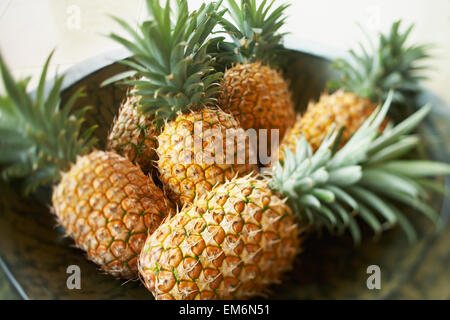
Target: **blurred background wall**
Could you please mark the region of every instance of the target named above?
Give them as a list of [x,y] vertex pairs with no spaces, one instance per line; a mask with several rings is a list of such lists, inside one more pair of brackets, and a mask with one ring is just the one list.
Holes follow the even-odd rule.
[[[50,50],[56,48],[51,70],[63,71],[74,64],[88,58],[117,47],[115,43],[103,36],[112,31],[119,31],[118,27],[107,15],[115,15],[131,22],[141,20],[145,15],[145,0],[0,0],[0,50],[16,76],[37,75]],[[436,47],[433,52],[436,57],[429,63],[433,68],[429,73],[430,79],[424,85],[444,98],[450,105],[450,0],[339,0],[293,0],[288,11],[289,17],[286,29],[292,33],[285,39],[288,46],[318,49],[333,54],[339,50],[346,50],[365,38],[356,24],[358,22],[372,35],[388,29],[392,22],[398,19],[417,23],[411,38],[412,41],[435,43]],[[193,9],[199,5],[201,0],[188,0]]]

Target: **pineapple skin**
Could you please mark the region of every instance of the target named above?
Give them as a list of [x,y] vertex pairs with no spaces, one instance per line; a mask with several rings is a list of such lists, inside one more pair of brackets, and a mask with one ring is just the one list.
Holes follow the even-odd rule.
[[[257,164],[250,164],[250,157],[254,154],[248,143],[243,145],[238,144],[234,151],[233,161],[227,162],[225,156],[227,143],[233,143],[233,137],[227,137],[226,130],[230,129],[242,130],[237,121],[229,114],[211,106],[198,111],[192,111],[188,114],[179,114],[175,120],[166,124],[162,132],[158,137],[159,146],[157,152],[159,157],[158,164],[160,179],[163,183],[171,200],[181,207],[186,204],[192,203],[195,197],[207,193],[216,185],[231,179],[236,175],[244,175],[258,170]],[[223,149],[221,153],[214,156],[222,159],[221,163],[217,163],[215,158],[211,158],[204,151],[216,141],[214,136],[208,136],[208,129],[218,129],[222,134],[222,143]],[[245,161],[241,165],[236,159],[238,154],[245,154]],[[195,136],[195,127],[202,136]],[[200,141],[198,150],[194,141]]]
[[148,234],[154,231],[165,217],[174,213],[174,207],[159,188],[153,183],[152,179],[144,175],[140,168],[132,164],[129,160],[112,152],[94,151],[89,154],[78,158],[76,162],[68,172],[62,174],[62,180],[55,188],[52,196],[53,210],[57,217],[59,222],[65,229],[68,236],[72,237],[79,248],[87,252],[88,258],[99,265],[104,271],[117,277],[130,278],[137,276],[137,260]]
[[108,150],[112,150],[125,157],[135,164],[140,166],[144,173],[148,173],[153,171],[157,157],[156,149],[158,144],[157,139],[158,132],[151,116],[143,114],[138,110],[140,98],[132,94],[127,96],[120,108],[117,118],[115,119],[108,137],[107,146]]
[[310,102],[303,116],[298,116],[294,126],[289,129],[284,137],[280,146],[279,159],[283,160],[283,151],[286,147],[295,153],[296,143],[298,139],[302,134],[312,147],[313,151],[317,150],[329,132],[334,122],[338,128],[345,127],[341,137],[340,148],[344,145],[376,108],[376,104],[372,103],[369,99],[360,97],[354,93],[339,90],[332,94],[325,93],[320,96],[319,101],[315,103]]
[[246,130],[252,128],[256,130],[263,129],[269,130],[268,141],[270,141],[270,129],[279,129],[279,137],[282,139],[287,129],[292,126],[295,120],[295,111],[291,93],[287,82],[279,72],[269,66],[263,65],[259,62],[252,63],[236,64],[225,72],[223,80],[221,84],[221,93],[218,100],[221,107],[224,111],[229,112],[237,119],[242,127]]
[[294,258],[299,251],[301,240],[300,233],[291,210],[280,197],[270,190],[266,181],[249,176],[234,179],[214,188],[210,194],[195,201],[193,205],[186,208],[171,218],[166,220],[147,240],[139,258],[139,272],[146,287],[152,292],[156,299],[243,299],[263,295],[268,286],[279,282],[281,274],[292,268]]

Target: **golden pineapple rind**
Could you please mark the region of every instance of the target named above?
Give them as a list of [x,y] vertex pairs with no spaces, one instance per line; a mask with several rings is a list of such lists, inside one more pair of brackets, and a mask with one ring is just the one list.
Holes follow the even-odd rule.
[[88,155],[80,157],[68,172],[63,174],[61,182],[55,188],[52,199],[53,208],[59,222],[65,229],[67,234],[75,240],[77,246],[87,252],[89,259],[101,266],[104,271],[118,277],[131,278],[137,275],[137,259],[147,237],[148,232],[152,232],[156,229],[166,216],[174,212],[173,206],[160,189],[153,183],[152,179],[144,175],[140,169],[125,158],[112,152],[94,151]]
[[[231,179],[237,174],[242,176],[257,170],[257,166],[250,161],[252,150],[248,144],[236,145],[231,163],[226,162],[226,143],[235,139],[227,134],[228,129],[242,130],[236,120],[230,115],[218,109],[210,107],[197,111],[193,111],[188,114],[181,114],[173,121],[166,124],[163,131],[158,137],[159,146],[157,150],[159,158],[158,163],[160,178],[167,190],[169,197],[181,207],[192,202],[196,196],[206,194],[216,185]],[[213,159],[209,156],[207,146],[214,146],[215,137],[208,135],[209,129],[217,129],[222,135],[223,151],[219,154],[215,154]],[[244,163],[240,164],[237,160],[239,154],[245,154]],[[220,163],[215,162],[215,158],[221,159]],[[197,146],[193,141],[201,141]],[[200,136],[195,136],[195,133],[200,133]]]
[[152,120],[151,116],[140,113],[138,109],[139,105],[139,98],[135,95],[129,94],[121,106],[117,117],[114,122],[108,137],[107,146],[109,150],[113,150],[119,154],[127,158],[135,164],[140,166],[145,173],[150,172],[154,165],[157,158],[156,147],[157,149],[157,138],[158,132]]
[[337,91],[333,94],[323,93],[317,103],[310,102],[304,115],[300,117],[298,117],[293,127],[288,130],[281,144],[279,158],[283,159],[282,151],[287,148],[295,152],[296,143],[298,138],[303,135],[312,147],[313,151],[317,150],[329,132],[334,122],[338,128],[345,127],[341,139],[340,147],[344,145],[376,108],[376,105],[366,98],[361,98],[354,93],[341,91]]
[[292,126],[295,120],[295,111],[291,93],[287,82],[279,72],[268,66],[257,62],[253,63],[236,64],[225,72],[224,79],[221,84],[221,93],[218,100],[221,107],[224,111],[229,112],[237,119],[242,127],[246,130],[251,128],[256,129],[279,129],[279,136],[281,140],[287,129]]
[[264,294],[268,286],[279,281],[282,274],[291,268],[295,257],[299,251],[300,241],[299,232],[293,215],[290,209],[279,196],[273,193],[269,188],[266,181],[247,176],[235,179],[217,187],[206,197],[196,199],[195,203],[163,223],[147,240],[139,258],[139,272],[146,287],[152,292],[156,299],[244,299]]

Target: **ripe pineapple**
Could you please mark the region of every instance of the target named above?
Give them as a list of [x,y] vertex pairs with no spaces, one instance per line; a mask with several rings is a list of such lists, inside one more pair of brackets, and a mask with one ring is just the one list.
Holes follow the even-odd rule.
[[[232,116],[217,109],[215,102],[219,87],[218,81],[223,75],[214,71],[213,65],[214,61],[207,52],[208,46],[219,39],[209,39],[212,31],[225,11],[218,11],[220,4],[213,2],[203,6],[197,11],[189,13],[187,1],[177,0],[173,14],[165,15],[171,10],[170,1],[166,1],[166,8],[161,7],[158,0],[146,0],[151,19],[142,23],[137,33],[122,20],[116,19],[131,35],[135,42],[130,42],[117,35],[110,36],[131,51],[133,62],[129,65],[136,70],[135,77],[142,80],[130,80],[126,82],[134,86],[136,95],[140,96],[141,112],[154,118],[156,126],[163,129],[158,138],[158,168],[162,182],[168,190],[172,200],[181,206],[192,201],[194,197],[210,190],[215,184],[225,182],[225,179],[238,174],[246,174],[257,169],[256,165],[250,165],[248,160],[241,165],[235,160],[223,163],[224,154],[219,157],[219,162],[209,157],[198,157],[204,153],[196,149],[193,142],[202,139],[202,147],[213,144],[213,137],[205,138],[205,129],[216,129],[223,133],[228,129],[239,129],[239,125]],[[217,144],[224,146],[230,142],[224,133]],[[253,155],[249,144],[245,144],[246,154]],[[202,129],[196,136],[195,127]],[[186,156],[191,156],[190,161],[186,161]],[[148,46],[152,46],[152,50],[148,50]]]
[[0,129],[2,133],[1,144],[5,149],[0,158],[3,176],[7,178],[23,178],[28,193],[43,184],[57,183],[52,196],[53,211],[69,236],[73,238],[77,246],[87,252],[88,258],[98,264],[106,272],[119,277],[131,278],[137,275],[137,258],[149,233],[153,232],[165,217],[173,213],[173,206],[158,187],[140,169],[125,158],[114,153],[94,150],[89,153],[95,140],[91,137],[94,127],[80,134],[80,129],[86,109],[70,114],[70,109],[81,92],[77,91],[62,108],[58,103],[63,76],[56,79],[48,97],[44,96],[46,74],[50,57],[45,64],[35,99],[26,92],[27,81],[14,82],[7,68],[0,57],[0,69],[5,85],[7,96],[0,98]]
[[150,172],[154,168],[154,164],[157,159],[156,149],[158,145],[157,140],[158,131],[151,116],[144,114],[139,111],[139,97],[129,93],[121,106],[117,117],[114,121],[112,128],[107,141],[107,148],[125,157],[138,166],[146,173]]
[[[239,130],[240,128],[236,120],[230,115],[218,109],[207,108],[187,114],[180,114],[175,120],[168,123],[158,138],[159,145],[158,152],[160,158],[158,165],[161,180],[165,182],[168,188],[170,198],[180,206],[193,201],[196,195],[208,193],[216,185],[230,179],[236,174],[245,175],[257,169],[249,163],[253,153],[246,152],[247,145],[237,144],[237,148],[233,148],[232,162],[228,162],[226,158],[228,155],[225,147],[215,152],[207,146],[213,146],[219,135],[210,135],[208,130],[216,128],[224,138],[221,144],[225,146],[234,143],[234,137],[226,133],[229,129]],[[240,154],[245,154],[246,156],[242,164],[237,161]],[[197,138],[202,140],[197,146],[193,143]],[[201,127],[197,133],[195,127]]]
[[283,12],[289,5],[282,5],[268,13],[274,2],[263,1],[258,8],[255,0],[242,0],[240,6],[233,0],[228,0],[230,13],[235,23],[223,19],[222,24],[233,40],[233,50],[234,54],[232,60],[235,64],[226,70],[221,86],[221,92],[218,100],[221,108],[233,114],[238,120],[244,129],[268,129],[268,149],[270,154],[271,129],[278,129],[281,140],[287,129],[294,124],[295,116],[294,105],[288,83],[272,64],[279,58],[277,54],[282,47],[280,43],[284,34],[277,33],[285,19]]
[[[450,165],[431,161],[403,160],[402,156],[419,144],[417,136],[407,134],[430,112],[430,107],[424,107],[391,131],[385,131],[380,137],[377,132],[389,107],[391,96],[387,101],[382,109],[377,109],[341,150],[335,152],[333,147],[339,132],[333,130],[314,154],[311,147],[303,137],[298,141],[295,154],[287,149],[284,164],[278,163],[269,177],[248,176],[234,179],[216,187],[208,194],[195,200],[193,204],[165,221],[147,240],[139,258],[139,271],[145,285],[157,299],[242,299],[264,294],[270,284],[278,282],[283,272],[291,268],[296,253],[300,252],[302,240],[308,233],[324,227],[333,233],[342,233],[348,227],[356,243],[362,239],[355,215],[359,216],[377,233],[399,224],[412,242],[415,238],[415,232],[407,219],[396,206],[398,202],[410,206],[436,221],[438,214],[425,203],[426,196],[423,192],[431,185],[422,178],[429,176],[450,174]],[[401,182],[394,186],[391,181]]]
[[205,197],[195,201],[193,205],[186,208],[162,225],[147,242],[139,260],[139,267],[146,286],[154,295],[156,299],[240,299],[262,294],[268,285],[279,281],[282,273],[291,268],[294,257],[299,250],[300,238],[292,211],[277,194],[269,189],[267,181],[251,176],[237,178],[217,187]]
[[298,138],[303,135],[310,144],[314,152],[318,149],[322,142],[328,134],[333,125],[340,127],[345,127],[342,133],[341,142],[340,146],[343,146],[350,138],[352,133],[356,132],[367,117],[376,109],[376,105],[367,98],[361,98],[355,93],[340,90],[332,94],[323,93],[318,102],[309,104],[304,116],[298,116],[294,126],[289,129],[282,142],[281,146],[290,146],[293,152]]
[[388,92],[391,88],[395,90],[393,105],[391,116],[398,119],[398,111],[415,105],[414,99],[420,89],[418,81],[423,78],[417,74],[422,68],[417,66],[417,62],[427,57],[427,46],[406,46],[406,41],[413,27],[411,25],[404,34],[399,32],[400,21],[394,23],[388,36],[380,34],[379,47],[370,56],[367,50],[361,45],[362,55],[357,55],[352,49],[350,53],[355,60],[356,66],[340,59],[335,62],[334,67],[342,72],[342,78],[335,81],[330,82],[330,88],[338,90],[331,94],[325,93],[320,97],[318,102],[311,102],[303,116],[299,118],[282,141],[279,155],[282,160],[282,149],[287,148],[294,150],[297,138],[303,134],[315,151],[331,129],[333,123],[344,129],[341,141],[342,147],[375,109],[377,104],[385,100]]

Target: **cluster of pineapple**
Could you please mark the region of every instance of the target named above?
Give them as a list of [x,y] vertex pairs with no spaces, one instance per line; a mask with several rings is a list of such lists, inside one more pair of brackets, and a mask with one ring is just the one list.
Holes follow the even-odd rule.
[[[285,21],[286,4],[274,8],[274,1],[242,0],[240,4],[230,0],[227,7],[221,2],[211,2],[190,13],[186,0],[167,1],[164,7],[156,0],[146,0],[149,18],[140,24],[137,31],[122,20],[115,19],[129,35],[129,39],[113,34],[112,38],[130,50],[131,58],[123,61],[132,70],[113,78],[131,87],[112,126],[106,151],[94,150],[93,128],[80,132],[86,110],[70,111],[82,91],[77,92],[61,107],[60,94],[63,77],[57,77],[49,93],[45,94],[45,79],[50,56],[46,63],[35,96],[27,94],[27,80],[15,82],[0,58],[0,67],[7,94],[0,98],[1,162],[3,178],[22,178],[28,192],[43,184],[56,183],[52,198],[53,209],[60,223],[90,259],[111,275],[124,278],[140,277],[156,299],[220,299],[247,298],[264,295],[271,284],[279,282],[283,273],[291,268],[305,235],[325,227],[329,232],[339,234],[349,230],[356,243],[362,239],[358,223],[364,221],[377,233],[399,224],[412,241],[416,236],[413,227],[398,207],[402,204],[410,206],[437,222],[439,216],[427,203],[427,190],[437,190],[440,186],[429,177],[450,174],[449,164],[404,157],[420,143],[419,136],[410,133],[428,114],[430,107],[425,106],[397,124],[387,124],[389,107],[409,104],[419,89],[418,60],[426,57],[426,46],[407,46],[405,42],[412,28],[401,34],[399,22],[394,24],[388,37],[381,35],[379,48],[354,56],[357,65],[338,60],[336,66],[344,74],[334,85],[335,92],[323,94],[317,102],[311,102],[303,115],[296,115],[288,83],[276,63],[282,50],[280,29]],[[270,174],[260,175],[261,166],[250,161],[254,151],[251,144],[240,144],[231,156],[219,151],[211,158],[204,150],[206,146],[235,144],[226,135],[231,128],[243,136],[248,129],[265,129],[270,133],[277,129],[282,142],[278,148],[279,161],[271,165]],[[207,135],[211,128],[222,135]],[[228,38],[215,36],[224,30]],[[245,162],[236,159],[243,154]]]

